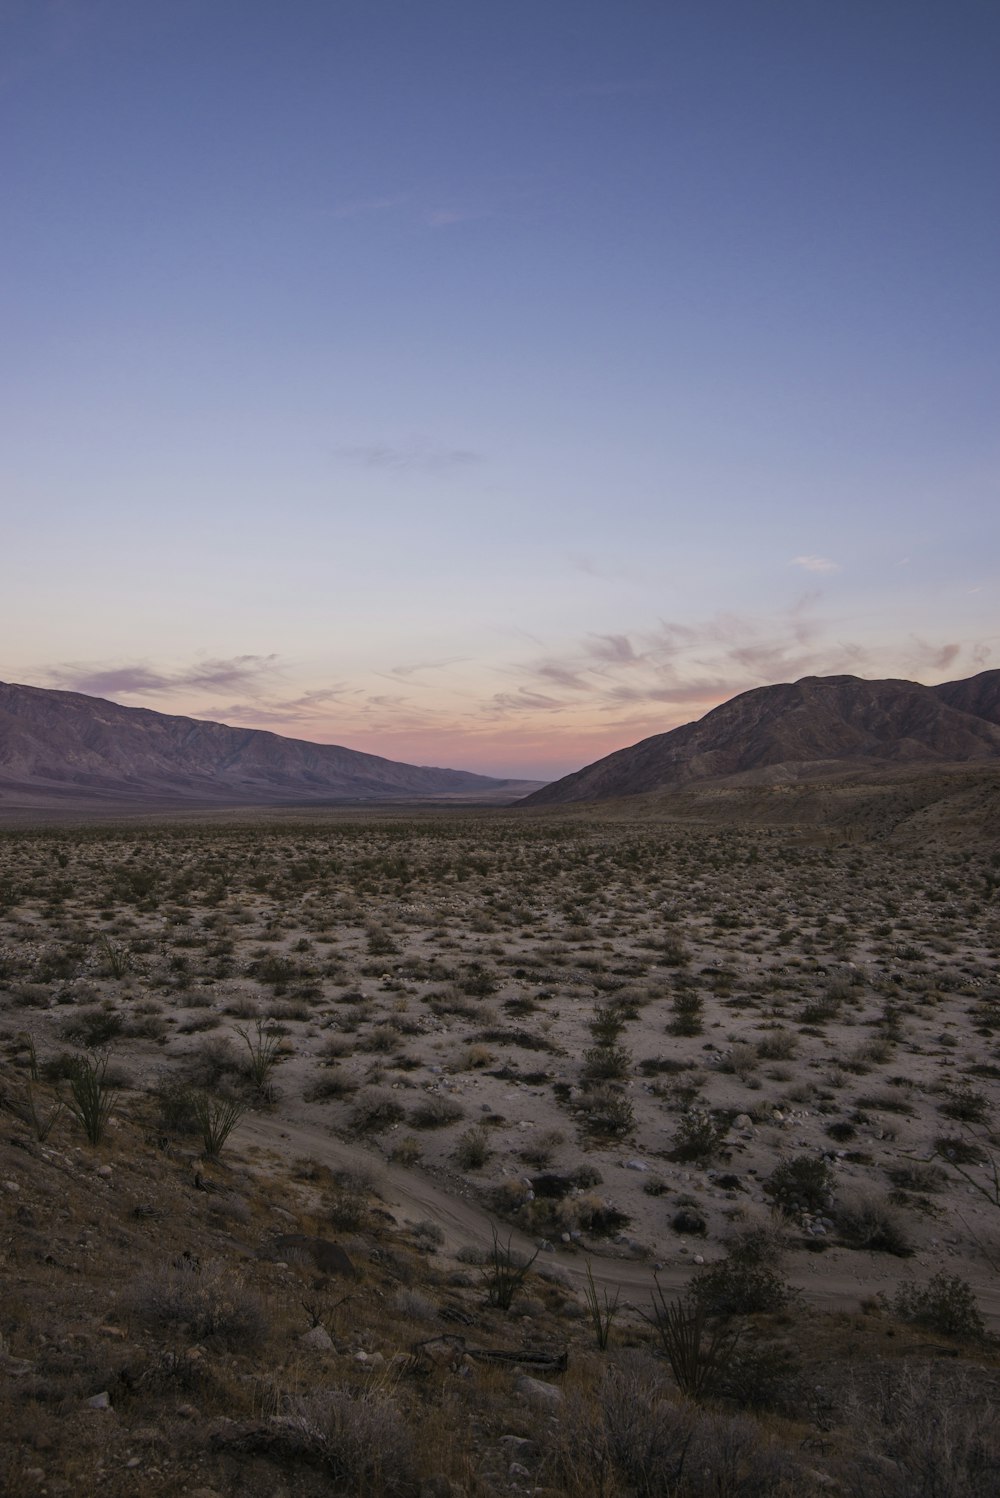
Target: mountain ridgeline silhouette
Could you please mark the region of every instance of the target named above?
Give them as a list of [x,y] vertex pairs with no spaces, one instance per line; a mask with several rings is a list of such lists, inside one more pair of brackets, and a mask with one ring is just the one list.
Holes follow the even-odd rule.
[[0,683],[0,807],[118,805],[256,805],[331,802],[385,802],[443,798],[513,800],[531,786],[531,782],[507,781],[456,770],[409,765],[341,747],[287,738],[277,734],[127,707],[82,694]]
[[806,677],[796,682],[752,689],[718,706],[700,719],[615,752],[529,795],[520,805],[541,807],[614,799],[708,782],[764,786],[846,773],[894,768],[1000,763],[1000,671],[993,670],[968,679],[930,687],[904,680],[868,680],[852,676]]

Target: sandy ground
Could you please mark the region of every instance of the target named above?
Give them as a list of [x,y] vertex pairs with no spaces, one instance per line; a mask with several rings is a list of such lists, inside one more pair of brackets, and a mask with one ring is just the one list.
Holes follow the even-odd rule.
[[[698,1262],[720,1258],[732,1233],[774,1216],[770,1178],[783,1161],[826,1159],[833,1183],[832,1205],[784,1214],[786,1275],[817,1306],[855,1309],[864,1298],[940,1272],[968,1279],[989,1322],[1000,1327],[1000,1211],[978,1190],[989,1178],[973,1161],[970,1184],[939,1158],[942,1139],[994,1150],[1000,1027],[997,887],[989,855],[803,843],[793,834],[579,824],[442,814],[439,821],[337,821],[303,826],[58,829],[5,835],[0,850],[2,1005],[8,1055],[17,1057],[29,1032],[43,1060],[99,1035],[133,1088],[161,1088],[172,1081],[245,1092],[253,1104],[227,1146],[236,1158],[311,1158],[337,1165],[371,1164],[387,1207],[402,1221],[434,1221],[444,1233],[443,1252],[491,1242],[494,1225],[580,1282],[590,1264],[597,1282],[644,1301],[656,1274],[668,1292],[685,1286]],[[835,1204],[865,1197],[894,1219],[911,1251],[907,1258],[843,1245]],[[257,1040],[257,1020],[282,1048],[264,1099],[239,1074]],[[619,1010],[616,1074],[603,1083],[586,1077],[599,1046],[594,1020]],[[584,1167],[599,1178],[548,1210],[530,1184],[543,1172],[569,1174]],[[609,1095],[626,1102],[632,1119],[617,1138],[589,1126],[598,1102]],[[705,1156],[678,1159],[685,1122],[709,1119],[718,1136]],[[358,1125],[358,1107],[376,1097],[402,1115],[371,1132]],[[471,1129],[486,1138],[485,1163],[464,1165],[461,1144]],[[594,1207],[621,1215],[609,1232],[587,1226]],[[703,1234],[675,1231],[679,1211],[702,1218]],[[426,1103],[444,1104],[440,1118],[419,1120]]]

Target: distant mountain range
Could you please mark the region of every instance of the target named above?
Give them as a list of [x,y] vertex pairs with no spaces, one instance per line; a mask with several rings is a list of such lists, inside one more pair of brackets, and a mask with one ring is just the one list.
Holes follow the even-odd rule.
[[1000,763],[1000,671],[992,670],[964,680],[928,687],[905,680],[866,680],[851,676],[807,677],[797,682],[752,689],[717,707],[701,719],[616,752],[529,795],[521,805],[537,807],[599,801],[683,788],[699,782],[765,786],[888,768]]
[[294,804],[308,802],[371,802],[447,799],[512,801],[539,782],[507,781],[456,770],[413,766],[344,748],[281,737],[277,734],[127,707],[82,694],[0,683],[0,809],[150,805],[162,806]]

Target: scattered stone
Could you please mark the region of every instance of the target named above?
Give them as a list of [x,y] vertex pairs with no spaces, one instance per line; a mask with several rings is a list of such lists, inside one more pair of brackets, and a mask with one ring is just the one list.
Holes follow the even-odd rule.
[[334,1346],[333,1341],[325,1327],[316,1324],[300,1336],[299,1341],[301,1345],[317,1351],[332,1351]]
[[564,1397],[561,1389],[527,1375],[520,1375],[515,1382],[515,1391],[521,1395],[530,1403],[540,1408],[555,1409],[561,1406]]
[[419,1492],[419,1498],[466,1498],[466,1490],[459,1484],[453,1481],[443,1474],[435,1474],[421,1481]]

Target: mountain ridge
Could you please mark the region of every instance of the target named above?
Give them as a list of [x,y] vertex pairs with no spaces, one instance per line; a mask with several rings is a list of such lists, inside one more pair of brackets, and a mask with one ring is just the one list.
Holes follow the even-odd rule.
[[283,737],[275,733],[131,707],[79,693],[0,682],[0,806],[90,800],[103,803],[295,804],[312,801],[386,801],[433,797],[496,797],[507,789],[511,800],[530,782],[504,780],[459,770],[407,764],[339,746]]
[[901,679],[870,680],[854,676],[806,677],[796,682],[753,688],[717,706],[698,720],[623,748],[527,796],[521,806],[563,805],[637,795],[709,781],[764,784],[850,770],[1000,760],[1000,670],[967,679],[931,687]]

